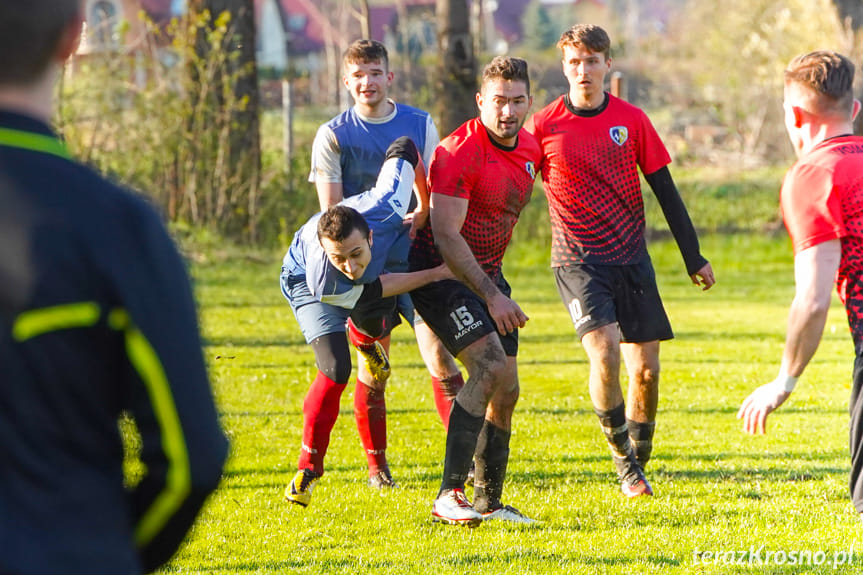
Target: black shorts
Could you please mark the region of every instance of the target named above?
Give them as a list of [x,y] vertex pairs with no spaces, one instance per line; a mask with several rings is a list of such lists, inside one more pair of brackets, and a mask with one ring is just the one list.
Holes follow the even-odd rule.
[[370,302],[358,304],[351,312],[350,316],[355,325],[367,334],[377,338],[388,336],[393,329],[401,323],[401,319],[397,310],[397,296],[376,299]]
[[[507,357],[517,356],[518,344],[518,329],[504,336],[499,335],[484,300],[458,280],[444,280],[429,284],[410,293],[417,312],[425,322],[440,339],[450,353],[457,357],[460,352],[473,343],[490,334],[497,334]],[[498,289],[509,298],[512,289],[501,274],[496,282]]]
[[642,263],[622,266],[579,264],[555,268],[554,272],[560,297],[567,308],[579,337],[606,325],[618,323],[622,342],[637,343],[673,339],[673,333],[659,294],[651,261],[647,260]]

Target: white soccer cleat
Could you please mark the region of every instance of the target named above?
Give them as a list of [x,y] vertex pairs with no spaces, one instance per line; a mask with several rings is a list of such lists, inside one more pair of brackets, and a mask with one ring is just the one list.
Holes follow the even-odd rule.
[[498,520],[525,524],[536,523],[537,521],[528,517],[515,508],[509,505],[505,505],[499,508],[482,514],[484,521]]
[[464,493],[463,489],[457,488],[443,491],[434,502],[432,512],[433,520],[454,525],[465,525],[468,527],[478,527],[483,520],[483,515],[475,510]]

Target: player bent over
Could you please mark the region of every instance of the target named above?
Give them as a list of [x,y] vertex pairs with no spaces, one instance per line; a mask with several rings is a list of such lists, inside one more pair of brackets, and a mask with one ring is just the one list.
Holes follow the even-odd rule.
[[[389,145],[398,137],[407,136],[416,144],[423,162],[427,166],[439,141],[438,131],[430,115],[425,111],[393,100],[389,95],[394,76],[389,66],[388,50],[381,42],[360,38],[351,44],[343,54],[343,82],[353,100],[353,105],[319,127],[312,146],[310,182],[314,182],[322,212],[346,198],[359,194],[373,187],[378,177]],[[407,294],[397,296],[397,312],[414,330],[419,350],[430,374],[435,405],[442,423],[447,426],[451,403],[464,382],[456,362],[414,311],[412,302]],[[373,471],[379,467],[376,458],[386,442],[386,435],[378,433],[378,424],[370,425],[368,434],[363,431],[367,421],[376,422],[385,418],[384,396],[368,384],[375,378],[365,368],[365,362],[360,362],[356,376],[357,384],[354,395],[354,410],[363,445],[368,455],[372,486],[389,487],[385,477]],[[391,253],[394,257],[386,263],[386,269],[391,272],[404,272],[408,270],[408,252],[418,221],[411,233],[403,234]],[[388,353],[390,341],[389,335],[379,340],[383,350]]]
[[[350,348],[345,334],[347,322],[350,339],[358,348],[375,380],[376,391],[382,396],[389,369],[388,360],[378,340],[387,335],[392,327],[397,295],[433,281],[452,276],[444,266],[417,273],[386,274],[384,268],[392,247],[406,228],[404,221],[413,189],[416,183],[422,213],[427,214],[428,198],[424,171],[414,142],[404,136],[391,143],[375,187],[367,192],[347,199],[310,219],[296,234],[284,259],[281,277],[281,287],[292,308],[306,340],[313,347],[318,373],[305,398],[302,447],[297,474],[285,490],[286,500],[305,506],[310,502],[312,488],[324,472],[323,463],[332,429],[338,415],[340,398],[349,380],[352,368]],[[394,486],[386,459],[384,450],[374,455],[380,467],[372,472],[381,475]],[[367,425],[384,424],[382,432],[385,438],[385,421],[371,413],[366,421]]]
[[[501,500],[509,453],[512,414],[519,394],[517,367],[518,330],[529,319],[510,296],[511,291],[501,271],[502,260],[519,215],[531,195],[541,154],[535,138],[521,129],[532,102],[527,65],[523,59],[497,57],[484,69],[480,93],[475,95],[481,116],[462,125],[439,145],[430,164],[431,228],[419,232],[410,252],[411,269],[428,269],[445,261],[458,279],[440,281],[410,292],[416,309],[453,355],[466,366],[469,378],[457,395],[450,414],[442,485],[432,511],[434,520],[475,527],[484,519],[500,519],[527,523],[533,521]],[[473,507],[465,496],[464,488],[473,456],[476,462]]]

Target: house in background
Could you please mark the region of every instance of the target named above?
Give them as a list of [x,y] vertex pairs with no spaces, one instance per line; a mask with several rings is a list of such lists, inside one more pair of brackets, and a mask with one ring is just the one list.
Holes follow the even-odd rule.
[[180,14],[185,10],[184,2],[176,0],[85,0],[85,25],[78,54],[86,54],[104,52],[133,52],[146,44],[146,29],[139,16],[142,11],[150,20],[159,25],[165,25],[171,18]]
[[[353,12],[356,7],[347,2],[338,11],[331,8],[338,3],[319,0],[254,0],[256,31],[257,62],[262,81],[271,85],[262,87],[266,93],[288,72],[298,80],[297,102],[327,103],[344,107],[348,99],[341,86],[341,53],[352,40],[360,37],[360,25]],[[531,3],[539,3],[562,28],[583,19],[605,25],[605,20],[617,19],[622,25],[622,35],[628,38],[661,27],[679,0],[468,0],[475,29],[481,29],[482,52],[495,54],[506,53],[532,32],[525,29],[525,13]],[[143,12],[152,21],[163,28],[172,18],[186,14],[186,0],[86,0],[86,24],[79,54],[118,53],[145,59],[149,57],[172,58],[170,53],[155,46],[139,16]],[[376,0],[370,6],[369,21],[372,38],[383,42],[390,48],[391,56],[406,54],[407,66],[420,61],[423,55],[437,55],[436,0]],[[427,75],[429,71],[413,66],[413,72]],[[407,90],[416,83],[408,80]],[[404,71],[399,71],[399,79],[403,79]]]

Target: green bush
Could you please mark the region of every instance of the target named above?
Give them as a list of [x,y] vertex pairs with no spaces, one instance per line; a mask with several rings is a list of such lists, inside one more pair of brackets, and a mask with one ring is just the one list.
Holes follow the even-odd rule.
[[[144,22],[147,32],[143,41],[128,52],[96,52],[76,58],[68,69],[61,87],[57,124],[74,153],[82,160],[121,183],[148,195],[171,222],[209,228],[238,239],[254,227],[257,208],[257,182],[240,181],[229,148],[235,114],[248,106],[248,101],[235,95],[231,88],[245,71],[236,69],[237,54],[224,48],[224,39],[233,33],[229,17],[226,13],[212,21],[206,13],[200,17],[174,21],[164,30],[148,21]],[[209,47],[206,60],[197,56],[195,42],[206,42]]]

